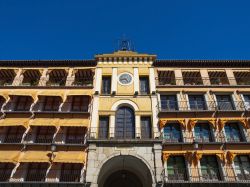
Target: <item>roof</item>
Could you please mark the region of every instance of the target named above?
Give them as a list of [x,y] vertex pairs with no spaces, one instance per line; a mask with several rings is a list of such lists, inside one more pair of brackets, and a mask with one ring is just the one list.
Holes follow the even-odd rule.
[[33,67],[31,66],[38,67],[49,67],[47,66],[54,67],[52,66],[56,67],[60,66],[63,67],[63,66],[67,67],[71,67],[78,66],[76,67],[87,66],[96,66],[97,62],[96,60],[0,60],[0,67]]
[[250,60],[155,60],[153,64],[156,67],[199,67],[197,68],[202,67],[250,67]]

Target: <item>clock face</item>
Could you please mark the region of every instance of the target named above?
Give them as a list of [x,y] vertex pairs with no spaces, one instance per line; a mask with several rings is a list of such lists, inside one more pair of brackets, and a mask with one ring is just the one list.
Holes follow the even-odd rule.
[[127,73],[124,73],[119,76],[119,80],[120,84],[127,85],[131,83],[132,81],[132,76],[131,75]]

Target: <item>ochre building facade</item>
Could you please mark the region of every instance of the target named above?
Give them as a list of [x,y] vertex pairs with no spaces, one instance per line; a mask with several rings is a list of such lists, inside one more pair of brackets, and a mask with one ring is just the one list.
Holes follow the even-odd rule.
[[0,105],[1,109],[0,130],[0,186],[76,186],[104,187],[123,186],[139,187],[174,186],[204,186],[214,185],[235,186],[248,186],[250,181],[250,126],[249,122],[250,96],[250,61],[230,60],[158,60],[156,55],[142,54],[127,50],[123,50],[108,54],[96,55],[94,60],[50,60],[12,61],[4,60],[0,61]]

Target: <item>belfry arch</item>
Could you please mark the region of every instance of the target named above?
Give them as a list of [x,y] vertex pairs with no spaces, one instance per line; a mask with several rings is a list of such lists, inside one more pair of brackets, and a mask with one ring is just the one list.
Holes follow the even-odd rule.
[[152,175],[152,173],[147,164],[141,159],[134,156],[128,155],[120,155],[111,158],[104,163],[101,168],[98,177],[98,187],[111,187],[116,186],[123,187],[127,186],[132,187],[152,187],[153,180]]

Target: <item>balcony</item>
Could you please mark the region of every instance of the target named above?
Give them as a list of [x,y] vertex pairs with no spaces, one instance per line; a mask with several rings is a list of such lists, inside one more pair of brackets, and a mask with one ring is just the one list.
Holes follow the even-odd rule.
[[194,71],[194,72],[191,71],[185,72],[186,71],[182,72],[183,77],[183,81],[184,85],[203,85],[203,81],[201,75],[199,71],[198,72]]
[[13,82],[16,75],[15,71],[12,69],[4,69],[0,70],[0,86],[11,86]]
[[38,70],[26,70],[23,74],[23,79],[21,83],[20,82],[20,86],[28,86],[26,87],[33,86],[38,86],[41,75],[40,71]]
[[250,85],[250,72],[234,72],[234,74],[237,85]]

